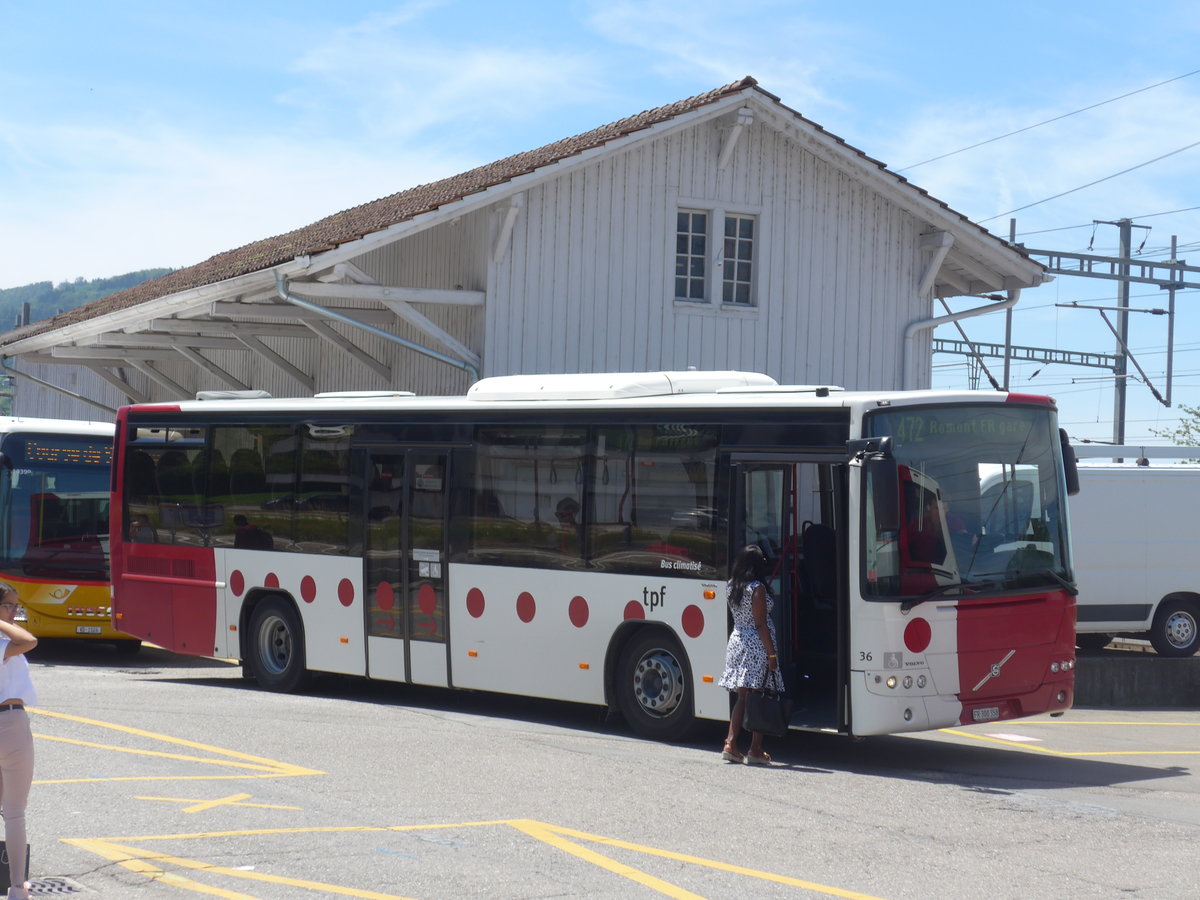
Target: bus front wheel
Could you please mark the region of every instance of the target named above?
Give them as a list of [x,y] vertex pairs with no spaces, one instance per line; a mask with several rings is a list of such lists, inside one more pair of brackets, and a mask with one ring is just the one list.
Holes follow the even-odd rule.
[[285,601],[276,597],[264,599],[254,610],[251,627],[251,641],[248,654],[251,671],[260,688],[278,692],[292,692],[302,689],[307,682],[309,674],[305,667],[305,653],[303,627],[294,609]]
[[619,710],[632,730],[644,737],[665,741],[680,741],[688,735],[694,724],[693,700],[689,668],[685,654],[674,638],[659,631],[645,629],[631,638],[622,648],[618,658],[616,693]]
[[1170,657],[1188,657],[1194,655],[1200,647],[1200,604],[1184,597],[1171,597],[1162,602],[1155,614],[1149,635],[1150,642],[1159,655]]

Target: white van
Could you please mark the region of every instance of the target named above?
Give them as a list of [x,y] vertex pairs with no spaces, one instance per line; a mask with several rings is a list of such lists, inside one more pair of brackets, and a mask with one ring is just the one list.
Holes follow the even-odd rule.
[[1200,448],[1155,448],[1152,455],[1149,448],[1076,448],[1079,455],[1130,459],[1128,463],[1080,463],[1079,468],[1080,491],[1068,500],[1073,539],[1073,564],[1079,591],[1077,598],[1077,644],[1084,649],[1104,647],[1116,634],[1147,638],[1160,656],[1189,657],[1200,649],[1200,543],[1197,526],[1200,517],[1200,466],[1161,459],[1151,466],[1146,455],[1199,459]]

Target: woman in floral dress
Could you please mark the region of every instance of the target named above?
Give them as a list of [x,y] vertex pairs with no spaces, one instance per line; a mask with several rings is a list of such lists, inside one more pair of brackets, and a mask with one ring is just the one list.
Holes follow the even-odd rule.
[[762,733],[752,732],[748,753],[744,756],[738,748],[747,695],[750,690],[760,690],[766,687],[781,691],[784,687],[778,664],[774,626],[770,618],[773,598],[765,582],[767,561],[757,545],[748,545],[739,552],[732,565],[727,590],[727,600],[732,611],[733,627],[727,647],[725,668],[719,684],[736,694],[722,756],[725,761],[744,762],[754,765],[769,765],[772,759],[762,748]]

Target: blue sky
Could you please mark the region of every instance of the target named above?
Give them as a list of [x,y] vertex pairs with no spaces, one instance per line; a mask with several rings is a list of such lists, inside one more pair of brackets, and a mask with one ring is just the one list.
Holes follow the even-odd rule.
[[[305,2],[0,2],[0,286],[107,276],[145,267],[191,265],[217,252],[309,223],[328,214],[752,75],[783,102],[893,168],[952,207],[1006,237],[1010,210],[1037,203],[1015,214],[1019,238],[1032,248],[1117,253],[1117,228],[1091,222],[1134,217],[1148,258],[1165,258],[1171,235],[1178,235],[1182,258],[1200,264],[1200,146],[1045,203],[1039,202],[1200,141],[1200,74],[1179,78],[1200,68],[1200,4],[1170,0],[1136,10],[1111,2],[973,4],[961,2],[828,4],[803,0],[550,2],[502,3],[455,0]],[[1112,353],[1114,342],[1097,313],[1056,307],[1071,300],[1110,302],[1116,288],[1107,282],[1061,278],[1023,296],[1014,319],[1014,344]],[[1074,438],[1111,438],[1112,383],[1102,370],[1016,365],[1012,387],[1058,397],[1064,423]],[[1200,406],[1200,296],[1178,294],[1174,401]],[[1129,344],[1159,390],[1164,391],[1166,319],[1133,314]],[[1142,384],[1129,384],[1128,441],[1163,442],[1150,431],[1174,428],[1178,410],[1161,407]],[[1167,84],[914,169],[912,164],[1169,80]],[[961,357],[934,357],[936,387],[968,386]],[[1002,321],[990,315],[964,323],[973,340],[1002,341]],[[1133,306],[1166,306],[1165,294],[1134,287]]]

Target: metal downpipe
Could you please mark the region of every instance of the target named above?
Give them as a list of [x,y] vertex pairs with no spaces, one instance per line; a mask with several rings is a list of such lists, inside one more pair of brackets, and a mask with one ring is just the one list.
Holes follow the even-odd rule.
[[915,389],[915,364],[913,346],[915,337],[918,332],[933,329],[943,324],[977,316],[1010,309],[1019,301],[1021,289],[1010,290],[1008,299],[992,295],[993,303],[982,307],[976,307],[943,316],[912,322],[906,328],[904,333],[903,374],[903,389],[908,390]]
[[466,371],[474,382],[480,379],[479,369],[472,364],[408,340],[371,325],[364,323],[325,307],[320,306],[295,296],[288,291],[287,278],[278,272],[276,278],[277,293],[282,300],[298,307],[315,313],[325,318],[364,330],[386,340],[449,365]]

